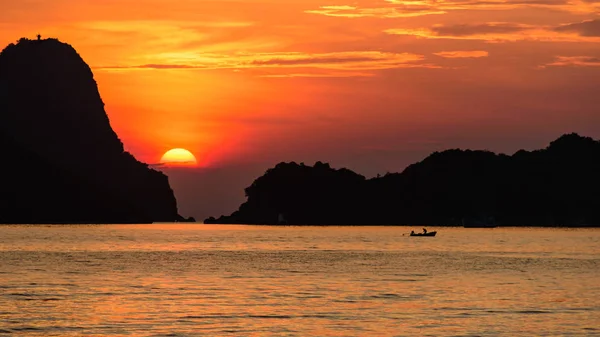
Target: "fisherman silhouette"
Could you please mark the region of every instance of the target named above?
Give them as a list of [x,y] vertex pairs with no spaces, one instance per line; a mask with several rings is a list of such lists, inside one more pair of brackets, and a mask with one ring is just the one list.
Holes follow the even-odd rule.
[[38,34],[37,36],[37,40],[40,41],[41,39],[41,34]]

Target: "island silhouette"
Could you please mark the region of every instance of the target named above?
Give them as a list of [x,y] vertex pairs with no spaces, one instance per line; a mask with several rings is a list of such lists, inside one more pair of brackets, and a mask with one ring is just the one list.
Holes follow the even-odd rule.
[[[368,179],[348,169],[332,169],[329,164],[318,162],[313,166],[294,163],[280,163],[253,182],[245,191],[247,199],[232,215],[206,219],[204,223],[243,224],[331,225],[459,225],[478,223],[517,226],[587,226],[600,224],[600,142],[574,133],[561,136],[544,149],[530,152],[522,150],[510,156],[487,151],[451,150],[433,153],[421,162],[409,166],[404,171]],[[56,39],[42,39],[39,34],[35,40],[23,38],[0,52],[0,150],[5,159],[1,168],[0,223],[140,223],[189,221],[178,214],[176,200],[166,175],[137,160],[125,150],[121,141],[111,127],[91,69],[71,46]]]
[[0,54],[0,150],[4,159],[0,172],[1,185],[0,196],[0,223],[54,224],[59,223],[140,223],[182,221],[186,220],[178,214],[176,200],[166,175],[138,161],[124,149],[122,143],[111,127],[91,69],[71,46],[54,39],[43,39],[38,35],[36,41],[22,38],[15,44],[8,45]]
[[425,225],[476,226],[481,222],[485,226],[497,225],[512,226],[594,226],[600,225],[600,142],[573,133],[561,136],[544,149],[530,152],[521,150],[511,156],[489,152],[453,149],[432,154],[422,161],[409,166],[402,173],[392,173],[370,179],[346,169],[332,169],[329,164],[318,162],[313,166],[294,163],[281,163],[270,169],[245,189],[247,200],[232,215],[206,219],[204,223],[237,224],[298,225]]

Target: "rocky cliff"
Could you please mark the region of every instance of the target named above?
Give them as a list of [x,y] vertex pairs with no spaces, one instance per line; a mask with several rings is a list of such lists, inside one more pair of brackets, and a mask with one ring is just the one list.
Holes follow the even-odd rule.
[[269,170],[246,189],[247,202],[231,215],[206,219],[206,223],[286,224],[301,225],[461,225],[463,219],[485,219],[494,218],[497,224],[512,226],[600,226],[600,142],[574,134],[568,134],[557,139],[544,149],[531,152],[521,150],[511,156],[495,154],[487,151],[453,150],[433,153],[422,161],[406,168],[402,173],[388,174],[382,177],[367,179],[346,169],[336,170],[320,162],[313,167],[294,163],[282,163]]
[[7,46],[0,54],[0,151],[3,157],[3,164],[0,168],[0,223],[141,223],[182,220],[177,213],[176,200],[165,175],[136,160],[130,153],[124,151],[123,144],[112,129],[91,70],[71,46],[54,39],[36,40],[21,39],[18,43]]

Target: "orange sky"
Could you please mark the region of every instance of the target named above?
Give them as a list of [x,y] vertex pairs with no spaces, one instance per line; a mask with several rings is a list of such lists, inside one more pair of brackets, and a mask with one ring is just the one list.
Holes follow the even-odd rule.
[[328,161],[369,175],[399,170],[433,151],[453,147],[483,148],[505,152],[541,147],[564,132],[577,132],[600,139],[600,0],[451,0],[447,1],[399,0],[227,0],[215,1],[193,0],[21,0],[0,2],[0,44],[5,45],[23,36],[32,38],[38,33],[72,44],[92,68],[112,124],[128,150],[141,160],[154,164],[169,148],[186,148],[194,153],[203,169],[252,165],[266,168],[280,161]]

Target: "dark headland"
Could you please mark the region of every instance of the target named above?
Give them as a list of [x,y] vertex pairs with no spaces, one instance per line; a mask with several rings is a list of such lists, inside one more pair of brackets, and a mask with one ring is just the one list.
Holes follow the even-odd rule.
[[111,127],[90,68],[70,45],[62,43],[55,39],[22,40],[8,46],[0,53],[0,151],[4,157],[0,171],[0,223],[142,223],[180,221],[186,220],[178,215],[176,199],[165,175],[136,160],[132,155],[124,150],[122,143]]
[[253,182],[245,191],[247,199],[232,215],[206,219],[204,223],[241,224],[336,225],[462,225],[464,220],[493,219],[493,223],[502,226],[558,226],[573,227],[596,226],[600,225],[600,142],[574,134],[567,134],[550,143],[547,148],[530,152],[521,150],[511,156],[484,151],[454,150],[433,153],[422,161],[407,167],[403,172],[370,179],[346,169],[335,169],[319,161],[313,167],[294,163],[280,163]]

